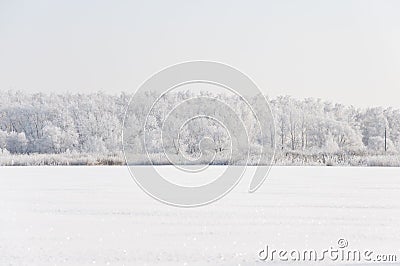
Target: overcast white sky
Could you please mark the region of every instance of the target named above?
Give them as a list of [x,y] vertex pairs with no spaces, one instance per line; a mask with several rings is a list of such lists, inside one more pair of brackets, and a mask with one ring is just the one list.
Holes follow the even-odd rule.
[[169,65],[191,60],[209,60],[222,62],[233,66],[249,75],[268,96],[287,94],[297,97],[317,97],[358,106],[389,105],[400,107],[400,1],[368,0],[296,1],[170,1],[6,1],[0,0],[0,90],[17,89],[33,91],[58,92],[62,91],[87,92],[101,90],[106,92],[133,91],[152,74]]

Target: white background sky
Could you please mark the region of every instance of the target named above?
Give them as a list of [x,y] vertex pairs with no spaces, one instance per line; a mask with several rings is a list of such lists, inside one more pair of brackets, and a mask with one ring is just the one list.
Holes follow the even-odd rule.
[[102,90],[106,92],[133,91],[147,78],[166,66],[189,60],[209,60],[222,62],[234,66],[251,77],[265,93],[272,96],[289,94],[299,98],[308,97],[319,97],[338,102],[360,106],[392,105],[400,108],[400,1],[375,0],[291,1],[127,1],[0,1],[0,90],[17,89],[29,91],[60,92],[64,91],[87,92]]

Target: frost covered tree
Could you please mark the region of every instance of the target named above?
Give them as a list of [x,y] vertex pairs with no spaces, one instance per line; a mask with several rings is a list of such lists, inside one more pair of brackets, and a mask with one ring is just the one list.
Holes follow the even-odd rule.
[[7,143],[7,136],[8,136],[7,132],[0,130],[0,149],[1,153],[5,152]]
[[[124,93],[111,95],[100,92],[88,94],[63,94],[25,93],[17,91],[7,91],[0,94],[0,151],[7,150],[11,153],[63,153],[69,151],[88,153],[114,153],[122,150],[121,141],[124,115],[131,95]],[[302,100],[286,96],[280,96],[270,101],[275,121],[275,129],[272,124],[262,139],[256,125],[257,121],[252,112],[237,95],[212,94],[211,92],[200,92],[199,96],[214,96],[221,103],[229,105],[238,114],[237,118],[231,113],[221,116],[222,120],[241,119],[246,126],[253,147],[265,143],[277,144],[278,152],[317,153],[327,153],[362,154],[366,153],[385,154],[385,131],[387,148],[390,153],[400,153],[400,109],[378,107],[363,109],[328,102],[318,99],[309,98]],[[208,121],[199,120],[184,128],[181,134],[182,140],[178,139],[178,129],[162,128],[163,121],[172,109],[176,108],[181,103],[197,95],[188,91],[180,91],[160,97],[157,107],[150,115],[145,113],[157,99],[155,93],[146,93],[139,95],[140,101],[130,108],[132,121],[126,121],[132,130],[124,135],[132,149],[139,154],[145,154],[142,140],[145,133],[147,137],[147,147],[152,154],[162,153],[164,147],[169,153],[177,154],[183,151],[194,154],[199,152],[198,141],[207,136],[213,144],[216,152],[228,150],[230,144],[223,129]],[[206,106],[192,105],[181,111],[189,116],[198,114],[203,107],[211,113],[216,113],[221,106],[210,104]],[[171,122],[179,126],[183,123],[177,114],[172,114]],[[268,118],[261,116],[257,118],[263,121]],[[161,140],[161,135],[167,140],[164,144]],[[142,128],[147,117],[147,127]],[[257,107],[257,98],[252,103]]]
[[27,150],[27,146],[28,142],[27,140],[24,132],[19,133],[13,132],[9,133],[6,140],[7,142],[6,147],[9,152],[14,153],[25,153]]
[[392,108],[388,108],[385,112],[386,118],[387,116],[388,125],[387,132],[387,136],[393,145],[393,149],[397,151],[400,151],[400,110],[397,110]]
[[[385,131],[387,130],[388,126],[388,121],[385,115],[383,108],[377,107],[379,108],[368,108],[363,115],[362,129],[363,131],[363,142],[367,147],[371,147],[370,141],[373,137],[374,142],[373,147],[376,143],[376,139],[380,138],[384,139],[385,135]],[[384,141],[382,147],[381,145],[381,150],[385,150]]]

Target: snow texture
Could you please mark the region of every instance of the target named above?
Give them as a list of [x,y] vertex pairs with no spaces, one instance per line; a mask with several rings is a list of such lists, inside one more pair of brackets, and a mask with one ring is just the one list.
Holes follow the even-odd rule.
[[[246,192],[250,180],[248,176],[227,196],[214,204],[194,209],[182,209],[165,205],[149,197],[132,180],[126,167],[0,167],[0,265],[157,265],[161,266],[178,265],[269,265],[258,259],[258,253],[267,244],[275,248],[298,249],[312,248],[317,250],[335,246],[338,239],[345,238],[351,248],[358,249],[368,248],[374,251],[400,255],[400,187],[400,168],[273,167],[268,179],[257,193],[250,194]],[[168,166],[159,166],[168,172]],[[286,265],[282,262],[270,265]]]

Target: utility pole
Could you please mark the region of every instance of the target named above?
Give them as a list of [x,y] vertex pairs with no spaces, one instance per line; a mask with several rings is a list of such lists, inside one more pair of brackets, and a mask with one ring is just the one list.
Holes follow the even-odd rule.
[[385,152],[387,152],[387,128],[385,128]]

